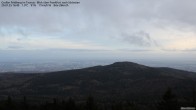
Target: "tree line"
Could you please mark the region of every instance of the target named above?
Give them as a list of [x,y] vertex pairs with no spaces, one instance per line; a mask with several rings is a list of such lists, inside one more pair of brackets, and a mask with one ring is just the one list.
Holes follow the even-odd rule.
[[194,96],[195,91],[193,91],[193,95],[192,100],[188,101],[183,101],[178,99],[176,95],[173,93],[171,88],[168,88],[161,98],[155,105],[156,106],[150,106],[142,104],[132,101],[122,101],[116,100],[109,102],[100,102],[96,100],[93,96],[89,96],[83,101],[78,101],[73,99],[75,98],[69,98],[65,100],[56,98],[51,99],[47,101],[44,101],[40,100],[39,102],[33,103],[25,96],[20,100],[16,100],[10,96],[7,97],[7,99],[3,100],[0,101],[0,110],[145,110],[180,110],[180,107],[183,106],[190,106],[195,107],[195,94]]

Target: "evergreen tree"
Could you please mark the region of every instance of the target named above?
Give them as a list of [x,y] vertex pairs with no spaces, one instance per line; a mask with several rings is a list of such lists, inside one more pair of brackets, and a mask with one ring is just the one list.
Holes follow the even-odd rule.
[[112,110],[123,110],[123,106],[122,102],[117,102],[112,105]]
[[76,106],[75,101],[71,98],[69,98],[66,104],[66,110],[76,110]]
[[4,109],[7,110],[14,110],[15,109],[14,102],[13,102],[11,97],[9,95],[5,103],[5,104],[4,108],[5,107]]
[[22,109],[25,110],[29,110],[29,107],[26,96],[23,97],[22,105]]
[[59,109],[58,106],[57,99],[55,97],[53,100],[52,109],[54,110],[58,110]]
[[177,100],[175,96],[172,92],[171,88],[168,88],[167,90],[162,97],[162,101],[160,102],[158,106],[158,110],[179,110],[178,104]]
[[89,110],[97,110],[97,107],[93,97],[91,96],[90,95],[87,99],[86,104],[86,109]]
[[193,87],[192,94],[192,106],[195,107],[196,107],[195,100],[196,102],[195,97],[195,87]]

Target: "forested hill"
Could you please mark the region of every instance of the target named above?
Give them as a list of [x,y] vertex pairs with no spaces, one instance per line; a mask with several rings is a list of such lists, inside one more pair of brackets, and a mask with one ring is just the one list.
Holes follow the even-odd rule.
[[110,65],[102,66],[98,66],[81,69],[64,71],[53,72],[49,73],[31,74],[10,73],[0,74],[0,96],[8,96],[6,95],[14,96],[46,96],[53,97],[51,96],[73,97],[80,98],[85,97],[91,95],[99,99],[119,99],[146,100],[155,100],[161,97],[168,87],[172,89],[172,90],[177,96],[183,100],[185,99],[189,99],[191,96],[196,83],[196,73],[185,71],[169,68],[158,68],[150,67],[130,62],[117,62]]

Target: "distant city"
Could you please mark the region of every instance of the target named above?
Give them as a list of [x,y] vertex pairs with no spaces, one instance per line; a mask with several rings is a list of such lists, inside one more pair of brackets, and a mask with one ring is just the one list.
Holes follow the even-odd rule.
[[107,62],[101,61],[103,62],[93,61],[86,61],[88,62],[80,61],[71,61],[67,60],[69,61],[57,62],[53,61],[49,62],[46,61],[42,62],[0,62],[0,71],[1,73],[8,72],[18,72],[31,73],[47,72],[58,71],[67,70],[78,69],[93,66],[100,65],[104,65],[112,63],[113,62]]
[[[34,61],[24,62],[26,61],[21,62],[15,61],[17,62],[0,62],[0,73],[12,72],[33,73],[41,73],[48,72],[59,71],[68,70],[77,69],[94,66],[101,65],[107,65],[115,62],[122,61],[120,60],[113,60],[109,59],[111,60],[67,60],[59,62],[60,61],[42,61],[38,62]],[[134,62],[149,66],[156,67],[169,67],[183,70],[196,72],[196,63],[189,63],[169,62],[153,61],[134,60],[126,60],[129,61]]]

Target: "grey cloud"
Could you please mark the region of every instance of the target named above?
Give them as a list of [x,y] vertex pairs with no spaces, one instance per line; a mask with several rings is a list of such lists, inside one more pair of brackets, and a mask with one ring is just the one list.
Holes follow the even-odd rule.
[[27,31],[26,31],[23,29],[18,29],[17,33],[18,31],[18,35],[19,34],[23,36],[24,37],[28,37],[28,35]]
[[131,52],[152,52],[154,50],[141,49],[118,49],[118,51]]
[[95,27],[100,26],[99,23],[107,23],[102,27],[108,28],[108,25],[119,26],[115,28],[123,28],[126,24],[128,27],[132,27],[131,24],[135,24],[134,27],[138,24],[142,21],[148,22],[155,21],[171,21],[170,23],[176,20],[180,22],[187,23],[190,25],[196,24],[196,17],[195,13],[196,7],[195,8],[196,1],[194,0],[147,0],[149,1],[143,0],[123,0],[119,1],[107,0],[108,1],[102,0],[97,1],[91,0],[80,0],[82,4],[75,6],[71,6],[67,8],[24,8],[16,8],[18,9],[12,8],[1,8],[0,13],[1,18],[0,25],[21,25],[27,27],[35,27],[35,28],[39,27],[39,31],[40,30],[48,32],[54,31],[60,31],[67,27],[72,29],[74,28],[77,30],[81,29],[81,25],[89,29],[88,27]]
[[159,6],[158,11],[160,12],[159,15],[159,19],[162,19],[169,20],[173,22],[178,21],[180,23],[186,23],[190,25],[192,25],[196,24],[196,17],[195,13],[196,7],[195,8],[196,1],[194,0],[166,0],[162,2],[161,3]]
[[[130,29],[137,32],[141,30],[148,32],[148,29],[152,27],[156,28],[159,26],[167,27],[168,26],[175,26],[180,29],[190,27],[196,29],[196,6],[195,8],[196,0],[116,0],[118,1],[110,0],[78,0],[82,3],[76,6],[72,6],[65,8],[0,8],[0,27],[8,27],[19,26],[32,31],[32,33],[40,33],[44,35],[50,35],[54,34],[57,38],[61,36],[56,34],[63,34],[63,37],[67,39],[88,39],[92,40],[97,39],[102,39],[107,36],[114,36],[119,35],[123,32],[122,39],[131,44],[139,46],[151,46],[154,42],[147,33],[127,33]],[[23,36],[28,36],[27,30],[17,30]]]
[[11,49],[22,49],[24,47],[15,45],[11,45],[6,48]]
[[140,32],[132,33],[133,34],[128,34],[122,33],[122,41],[125,42],[126,42],[132,45],[143,46],[148,46],[146,47],[151,46],[154,44],[154,43],[149,34],[150,33],[148,33],[141,31]]

